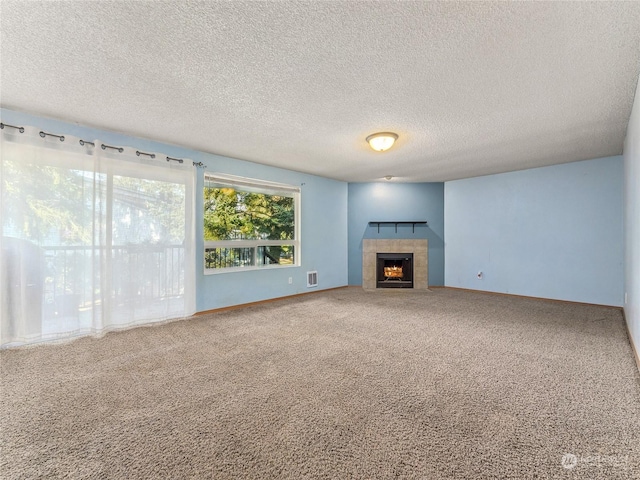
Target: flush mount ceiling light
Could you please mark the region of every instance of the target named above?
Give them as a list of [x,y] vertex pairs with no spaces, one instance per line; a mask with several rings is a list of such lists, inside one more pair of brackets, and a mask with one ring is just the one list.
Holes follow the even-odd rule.
[[393,146],[395,142],[398,138],[397,134],[390,132],[380,132],[368,136],[366,140],[369,144],[373,150],[380,152],[384,152]]

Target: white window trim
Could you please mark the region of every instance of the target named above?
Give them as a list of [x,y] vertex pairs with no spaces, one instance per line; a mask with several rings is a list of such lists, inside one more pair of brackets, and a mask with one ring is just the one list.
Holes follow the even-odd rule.
[[225,184],[235,187],[255,189],[261,193],[269,193],[269,191],[276,191],[286,192],[293,195],[294,201],[294,240],[234,240],[204,241],[204,247],[202,253],[204,261],[205,252],[209,248],[256,248],[263,246],[271,246],[290,245],[294,247],[294,263],[281,265],[276,264],[247,266],[243,267],[207,268],[204,264],[204,275],[211,275],[245,271],[251,271],[272,269],[293,268],[301,266],[301,189],[295,186],[250,178],[217,173],[209,173],[205,172],[203,189],[209,181]]

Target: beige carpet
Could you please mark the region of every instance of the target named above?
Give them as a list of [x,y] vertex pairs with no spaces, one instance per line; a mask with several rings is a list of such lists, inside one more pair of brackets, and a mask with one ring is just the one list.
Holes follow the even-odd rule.
[[403,290],[370,292],[347,288],[108,335],[100,339],[84,338],[68,344],[2,351],[1,438],[0,478],[115,478],[388,479],[565,478],[640,479],[640,385],[620,310],[442,289],[421,293]]

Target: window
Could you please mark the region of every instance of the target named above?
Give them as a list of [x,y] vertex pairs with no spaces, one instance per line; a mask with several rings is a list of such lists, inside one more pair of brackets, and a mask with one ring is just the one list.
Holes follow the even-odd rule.
[[195,310],[195,266],[193,226],[194,172],[191,162],[180,164],[165,161],[155,154],[155,160],[138,156],[133,148],[101,148],[99,140],[80,143],[80,138],[64,135],[65,139],[39,134],[40,129],[25,126],[24,133],[5,127],[0,134],[0,338],[2,345],[14,345],[86,334],[191,315]]
[[300,189],[297,187],[244,178],[205,173],[204,190],[204,255],[205,273],[212,273],[271,267],[296,266],[300,264],[299,213]]

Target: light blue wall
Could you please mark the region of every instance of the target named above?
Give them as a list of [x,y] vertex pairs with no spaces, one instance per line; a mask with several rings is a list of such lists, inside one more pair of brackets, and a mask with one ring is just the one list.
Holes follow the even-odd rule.
[[636,90],[635,99],[627,130],[624,148],[624,173],[625,177],[624,194],[625,228],[625,251],[624,255],[625,273],[625,290],[627,294],[627,300],[624,306],[626,319],[636,350],[636,355],[640,355],[640,81]]
[[[623,296],[623,164],[621,156],[605,158],[449,182],[445,183],[446,263],[445,280],[447,286],[599,304],[621,306]],[[483,271],[483,279],[476,278],[479,271]]]
[[[362,285],[362,241],[366,238],[390,239],[395,238],[412,238],[428,239],[429,285],[444,285],[444,183],[395,183],[351,183],[348,187],[348,197],[349,285]],[[379,234],[376,227],[369,227],[368,221],[398,221],[428,220],[428,227],[416,225],[414,234],[411,225],[399,226],[396,234],[394,225],[381,225]]]
[[[0,109],[1,120],[5,123],[19,125],[31,125],[53,133],[67,134],[89,139],[97,139],[110,144],[133,147],[145,151],[161,152],[172,157],[185,158],[204,163],[207,171],[229,174],[301,186],[302,265],[297,267],[208,275],[204,275],[203,243],[203,198],[198,193],[202,191],[204,170],[200,169],[196,191],[196,298],[197,310],[201,311],[322,289],[347,286],[347,183],[206,153],[135,137],[100,130],[4,109]],[[318,270],[318,288],[309,289],[306,285],[306,271]],[[287,283],[292,276],[292,284]]]

